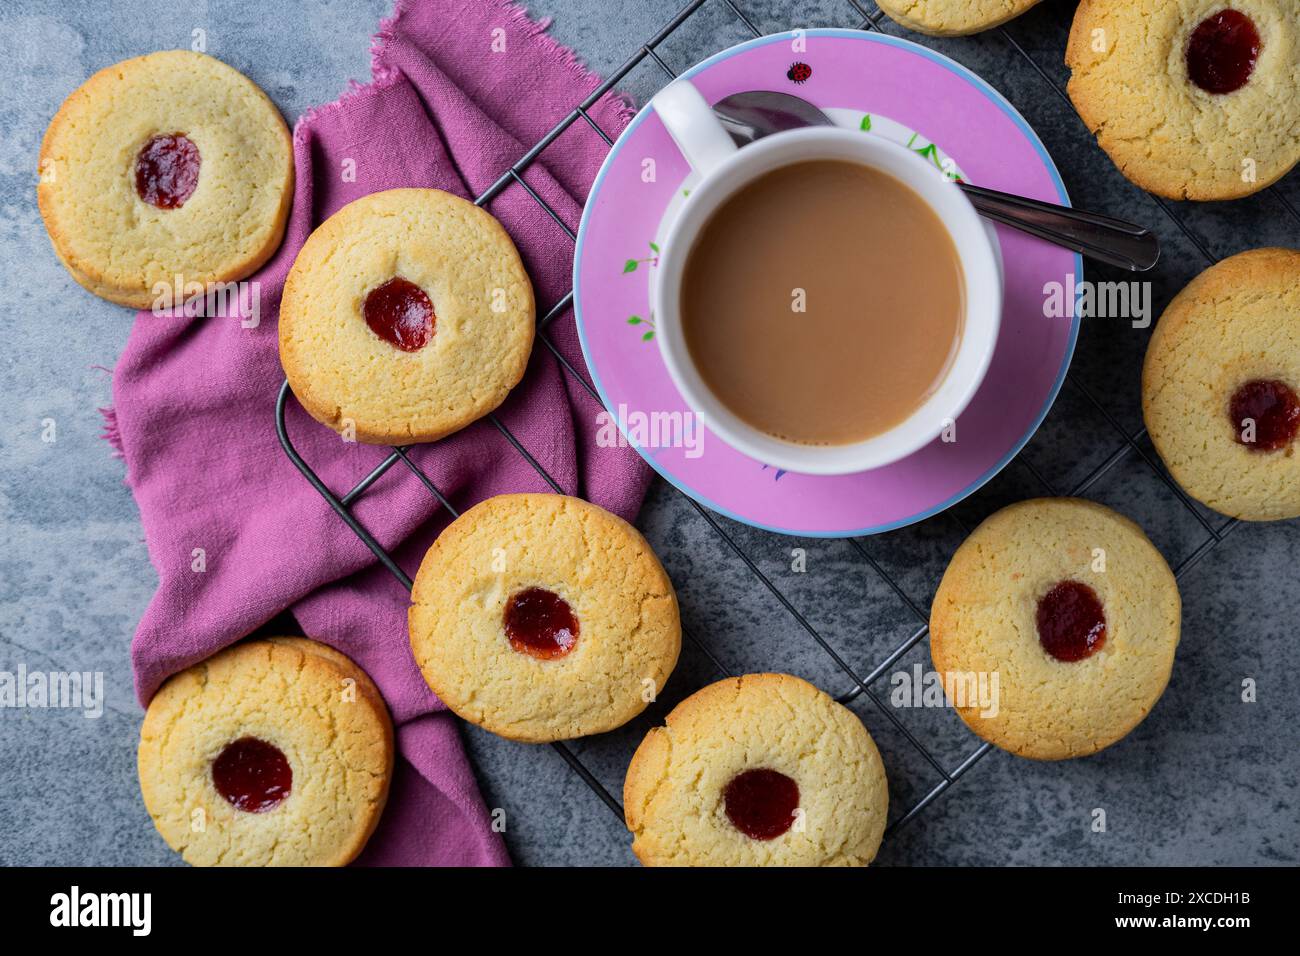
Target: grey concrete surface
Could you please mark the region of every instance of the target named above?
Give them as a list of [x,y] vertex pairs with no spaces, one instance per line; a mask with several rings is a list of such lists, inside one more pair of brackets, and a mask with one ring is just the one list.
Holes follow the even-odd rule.
[[[1284,682],[1300,665],[1294,626],[1300,595],[1300,531],[1295,523],[1235,527],[1206,553],[1200,550],[1226,527],[1222,517],[1186,507],[1144,459],[1155,456],[1145,439],[1128,448],[1117,427],[1132,435],[1141,427],[1137,374],[1148,333],[1102,322],[1085,324],[1070,381],[1046,423],[1018,461],[967,502],[918,526],[854,543],[785,539],[714,517],[726,540],[674,490],[656,482],[640,520],[680,589],[685,620],[727,670],[788,669],[838,694],[853,684],[733,551],[741,549],[850,666],[868,672],[914,631],[953,549],[970,527],[1001,504],[1051,489],[1069,492],[1123,446],[1127,454],[1086,492],[1141,522],[1174,567],[1199,555],[1183,579],[1185,626],[1173,681],[1154,713],[1129,739],[1094,759],[1043,765],[992,751],[885,842],[879,861],[888,864],[1295,864],[1300,856],[1300,700]],[[111,369],[128,334],[130,314],[76,291],[49,248],[35,205],[33,170],[42,131],[64,96],[100,66],[153,49],[188,45],[193,28],[207,29],[210,50],[261,83],[290,120],[368,73],[368,39],[388,0],[281,0],[272,6],[247,0],[0,0],[0,139],[0,323],[5,344],[0,375],[8,412],[0,434],[0,669],[103,671],[108,708],[98,720],[67,712],[0,710],[0,864],[175,864],[142,808],[135,781],[134,750],[141,713],[132,695],[128,658],[130,637],[156,583],[121,467],[97,436]],[[920,39],[984,75],[1023,112],[1054,154],[1076,203],[1152,224],[1167,250],[1154,279],[1157,310],[1213,258],[1264,244],[1300,245],[1300,174],[1248,201],[1202,206],[1159,202],[1126,182],[1094,144],[1064,99],[1061,54],[1075,3],[1050,0],[1004,30],[958,40]],[[521,864],[632,864],[624,828],[553,750],[511,744],[470,728],[465,737],[489,804],[507,809],[509,850]],[[531,13],[556,17],[551,33],[598,71],[612,71],[674,13],[678,0],[530,0]],[[616,795],[636,741],[677,700],[719,675],[709,658],[689,644],[664,700],[626,729],[573,745],[582,762]],[[895,818],[944,780],[878,708],[860,699],[853,704],[877,738],[889,769]],[[710,0],[659,52],[677,70],[750,34],[724,0]],[[735,0],[763,33],[799,26],[858,26],[863,17],[850,0]],[[950,711],[898,710],[894,715],[951,773],[979,744]],[[658,66],[647,60],[620,86],[641,103],[665,80]],[[790,548],[807,549],[808,573],[790,573]],[[899,668],[929,660],[924,640],[902,657]],[[863,554],[900,583],[902,598],[885,583]],[[1258,702],[1242,702],[1241,684],[1257,681]],[[1106,832],[1091,829],[1096,808],[1106,810]],[[885,679],[872,688],[888,707]],[[885,18],[881,30],[908,35]]]

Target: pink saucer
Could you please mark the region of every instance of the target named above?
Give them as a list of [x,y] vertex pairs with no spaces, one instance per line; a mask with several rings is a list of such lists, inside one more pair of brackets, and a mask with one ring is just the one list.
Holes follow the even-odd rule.
[[[574,272],[575,313],[586,362],[618,433],[608,426],[602,434],[631,443],[663,477],[708,507],[743,523],[792,535],[839,537],[877,533],[920,521],[960,501],[996,475],[1028,441],[1049,410],[1065,377],[1078,332],[1078,317],[1046,317],[1044,286],[1082,279],[1082,257],[1003,227],[996,228],[1004,262],[1005,305],[998,347],[983,385],[956,424],[956,441],[938,441],[890,467],[847,476],[813,476],[777,471],[734,450],[706,429],[693,428],[688,408],[670,379],[654,340],[649,281],[666,225],[693,183],[689,168],[649,106],[636,116],[608,155],[588,199],[578,236]],[[974,184],[1068,205],[1070,201],[1054,164],[1025,120],[1000,94],[964,67],[917,44],[882,34],[820,28],[756,39],[717,54],[685,73],[710,102],[743,90],[766,89],[792,91],[825,109],[837,123],[899,141]]]

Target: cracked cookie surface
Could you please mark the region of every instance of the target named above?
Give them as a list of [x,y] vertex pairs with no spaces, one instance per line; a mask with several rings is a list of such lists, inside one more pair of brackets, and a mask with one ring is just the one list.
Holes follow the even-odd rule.
[[[158,300],[154,284],[209,283],[237,281],[255,272],[279,247],[292,198],[294,171],[290,133],[275,106],[251,80],[215,58],[194,51],[162,51],[122,62],[98,71],[64,101],[45,133],[40,156],[39,208],[57,256],[78,283],[96,295],[133,308],[148,308]],[[136,177],[141,152],[153,138],[177,135],[186,137],[198,153],[197,181],[177,208],[161,208],[141,198]]]
[[[676,705],[662,727],[653,728],[640,744],[628,769],[623,793],[626,823],[634,838],[632,850],[648,866],[859,866],[871,863],[882,839],[888,811],[888,785],[879,752],[859,717],[807,681],[785,674],[752,674],[712,683]],[[728,788],[734,779],[753,770],[776,771],[798,786],[798,808],[790,828],[772,839],[755,839],[734,825],[728,811]]]
[[[935,670],[967,699],[949,700],[966,723],[983,739],[1021,756],[1050,760],[1090,755],[1120,740],[1148,715],[1167,686],[1180,633],[1181,605],[1177,584],[1165,560],[1135,523],[1103,506],[1080,498],[1032,499],[1008,506],[982,522],[956,551],[937,590],[931,613],[931,654]],[[1038,602],[1062,582],[1078,582],[1093,590],[1104,612],[1106,633],[1098,649],[1080,660],[1062,660],[1046,652],[1039,636]],[[986,680],[987,700],[972,699],[970,675]]]
[[[1082,0],[1075,15],[1065,60],[1072,73],[1067,90],[1080,116],[1124,175],[1145,190],[1172,199],[1221,200],[1247,196],[1277,181],[1300,160],[1300,22],[1295,0],[1137,0]],[[1249,78],[1243,87],[1227,93],[1210,93],[1193,82],[1187,59],[1188,46],[1199,25],[1227,8],[1249,17],[1260,37],[1260,48]]]
[[[142,725],[137,768],[145,805],[161,836],[191,864],[207,866],[344,866],[360,853],[378,823],[386,801],[394,762],[393,730],[385,704],[371,679],[344,654],[306,638],[283,637],[247,641],[228,648],[167,680],[150,703]],[[235,808],[214,782],[214,764],[230,744],[250,737],[281,751],[293,775],[288,795],[270,809],[255,813]]]
[[[534,337],[534,291],[512,240],[496,218],[465,200],[435,189],[396,189],[367,195],[344,206],[314,231],[297,256],[286,282],[279,320],[280,360],[298,400],[316,420],[361,442],[391,444],[435,441],[494,411],[524,375]],[[425,344],[408,352],[377,335],[365,316],[367,296],[397,277],[422,290],[433,310],[432,328]]]
[[1142,391],[1144,419],[1154,446],[1175,480],[1193,497],[1223,514],[1253,522],[1300,517],[1300,455],[1293,444],[1274,450],[1253,449],[1239,440],[1238,427],[1229,410],[1235,390],[1252,381],[1280,381],[1300,393],[1300,251],[1274,248],[1249,251],[1224,260],[1199,275],[1170,302],[1152,334],[1143,368]]
[[878,0],[878,6],[889,16],[901,25],[918,32],[936,36],[959,36],[972,34],[993,28],[1018,16],[1042,0]]
[[[681,629],[676,596],[669,578],[648,543],[632,525],[584,500],[560,495],[532,493],[496,496],[467,510],[441,533],[426,555],[415,578],[409,620],[412,651],[431,689],[459,716],[500,736],[527,742],[547,742],[609,731],[636,716],[656,697],[675,666],[680,649]],[[576,639],[563,655],[546,660],[515,648],[506,632],[506,610],[515,597],[540,588],[568,606],[577,624]]]

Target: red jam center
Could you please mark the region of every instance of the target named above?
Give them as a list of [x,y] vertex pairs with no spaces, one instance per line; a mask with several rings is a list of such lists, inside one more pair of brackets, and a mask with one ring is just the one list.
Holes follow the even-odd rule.
[[255,737],[243,737],[227,745],[212,764],[213,781],[218,791],[225,799],[239,810],[252,813],[260,813],[274,808],[289,795],[292,785],[292,770],[283,752],[273,745]]
[[549,590],[533,587],[515,594],[508,600],[504,613],[504,629],[512,647],[517,651],[544,660],[558,659],[568,654],[574,648],[579,632],[579,623],[569,604],[563,599]]
[[[1255,451],[1274,451],[1290,446],[1300,429],[1300,400],[1288,384],[1275,380],[1252,380],[1240,386],[1232,396],[1229,409],[1237,441]],[[1252,442],[1249,425],[1254,422]]]
[[1261,38],[1252,20],[1244,14],[1232,9],[1224,9],[1201,22],[1191,36],[1186,53],[1186,60],[1190,78],[1198,87],[1212,94],[1227,94],[1244,87],[1252,75],[1261,47]]
[[800,798],[798,785],[792,778],[772,769],[755,769],[742,772],[730,781],[724,791],[725,811],[732,824],[745,835],[756,840],[771,840],[787,832],[793,825]]
[[198,147],[183,134],[176,134],[154,136],[140,150],[135,163],[135,184],[138,195],[143,201],[162,209],[175,209],[181,207],[192,195],[198,183],[201,161]]
[[1053,657],[1064,662],[1076,662],[1086,658],[1101,648],[1106,637],[1106,620],[1100,600],[1092,588],[1080,582],[1067,580],[1057,584],[1039,600],[1037,610],[1037,628],[1040,642],[1044,650]]
[[409,352],[417,351],[426,345],[433,336],[436,319],[431,299],[419,286],[399,276],[393,278],[367,293],[363,308],[364,319],[372,331],[398,349]]

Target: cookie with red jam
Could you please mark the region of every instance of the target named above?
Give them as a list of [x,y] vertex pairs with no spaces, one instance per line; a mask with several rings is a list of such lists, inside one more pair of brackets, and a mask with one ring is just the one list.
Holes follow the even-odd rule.
[[298,254],[286,281],[279,321],[280,359],[296,398],[314,418],[351,440],[382,444],[428,443],[455,432],[496,409],[524,374],[533,342],[535,313],[532,287],[511,237],[494,217],[466,200],[436,189],[396,189],[370,194],[343,207],[314,231]]
[[75,280],[97,296],[135,308],[178,306],[170,297],[178,279],[186,295],[213,284],[241,280],[255,272],[279,248],[293,194],[294,170],[290,133],[275,106],[251,80],[212,56],[174,49],[131,59],[99,71],[69,95],[53,118],[43,140],[39,162],[38,204],[55,252]]
[[1207,269],[1170,302],[1151,336],[1142,374],[1143,411],[1150,437],[1170,473],[1190,495],[1217,511],[1243,520],[1264,521],[1300,517],[1300,456],[1296,450],[1300,431],[1300,251],[1270,247],[1238,254]]
[[981,523],[954,554],[937,591],[931,611],[930,642],[933,663],[957,712],[978,736],[1010,752],[1035,759],[1054,760],[1092,755],[1123,738],[1147,716],[1167,686],[1180,633],[1181,601],[1175,578],[1164,559],[1136,523],[1101,505],[1075,498],[1032,499],[1006,507]]
[[160,834],[189,864],[203,866],[343,866],[358,856],[376,827],[387,799],[394,761],[393,729],[386,706],[371,679],[344,654],[305,638],[279,637],[241,642],[170,678],[151,700],[141,730],[137,766],[144,803]]
[[699,690],[672,709],[663,726],[651,729],[638,748],[626,774],[623,805],[636,856],[646,866],[865,866],[874,859],[882,838],[888,812],[888,786],[882,761],[871,736],[856,715],[807,681],[789,675],[766,673],[726,679]]
[[1221,200],[1247,196],[1277,181],[1300,160],[1300,25],[1295,0],[1083,0],[1077,8],[1065,59],[1072,73],[1067,90],[1082,119],[1124,175],[1147,191],[1172,199]]
[[443,531],[426,555],[415,578],[409,615],[410,642],[417,662],[430,688],[459,716],[500,736],[527,742],[547,742],[604,732],[625,724],[655,699],[675,666],[680,651],[681,631],[677,599],[669,578],[646,540],[627,522],[584,500],[560,495],[531,493],[496,496],[466,511]]

